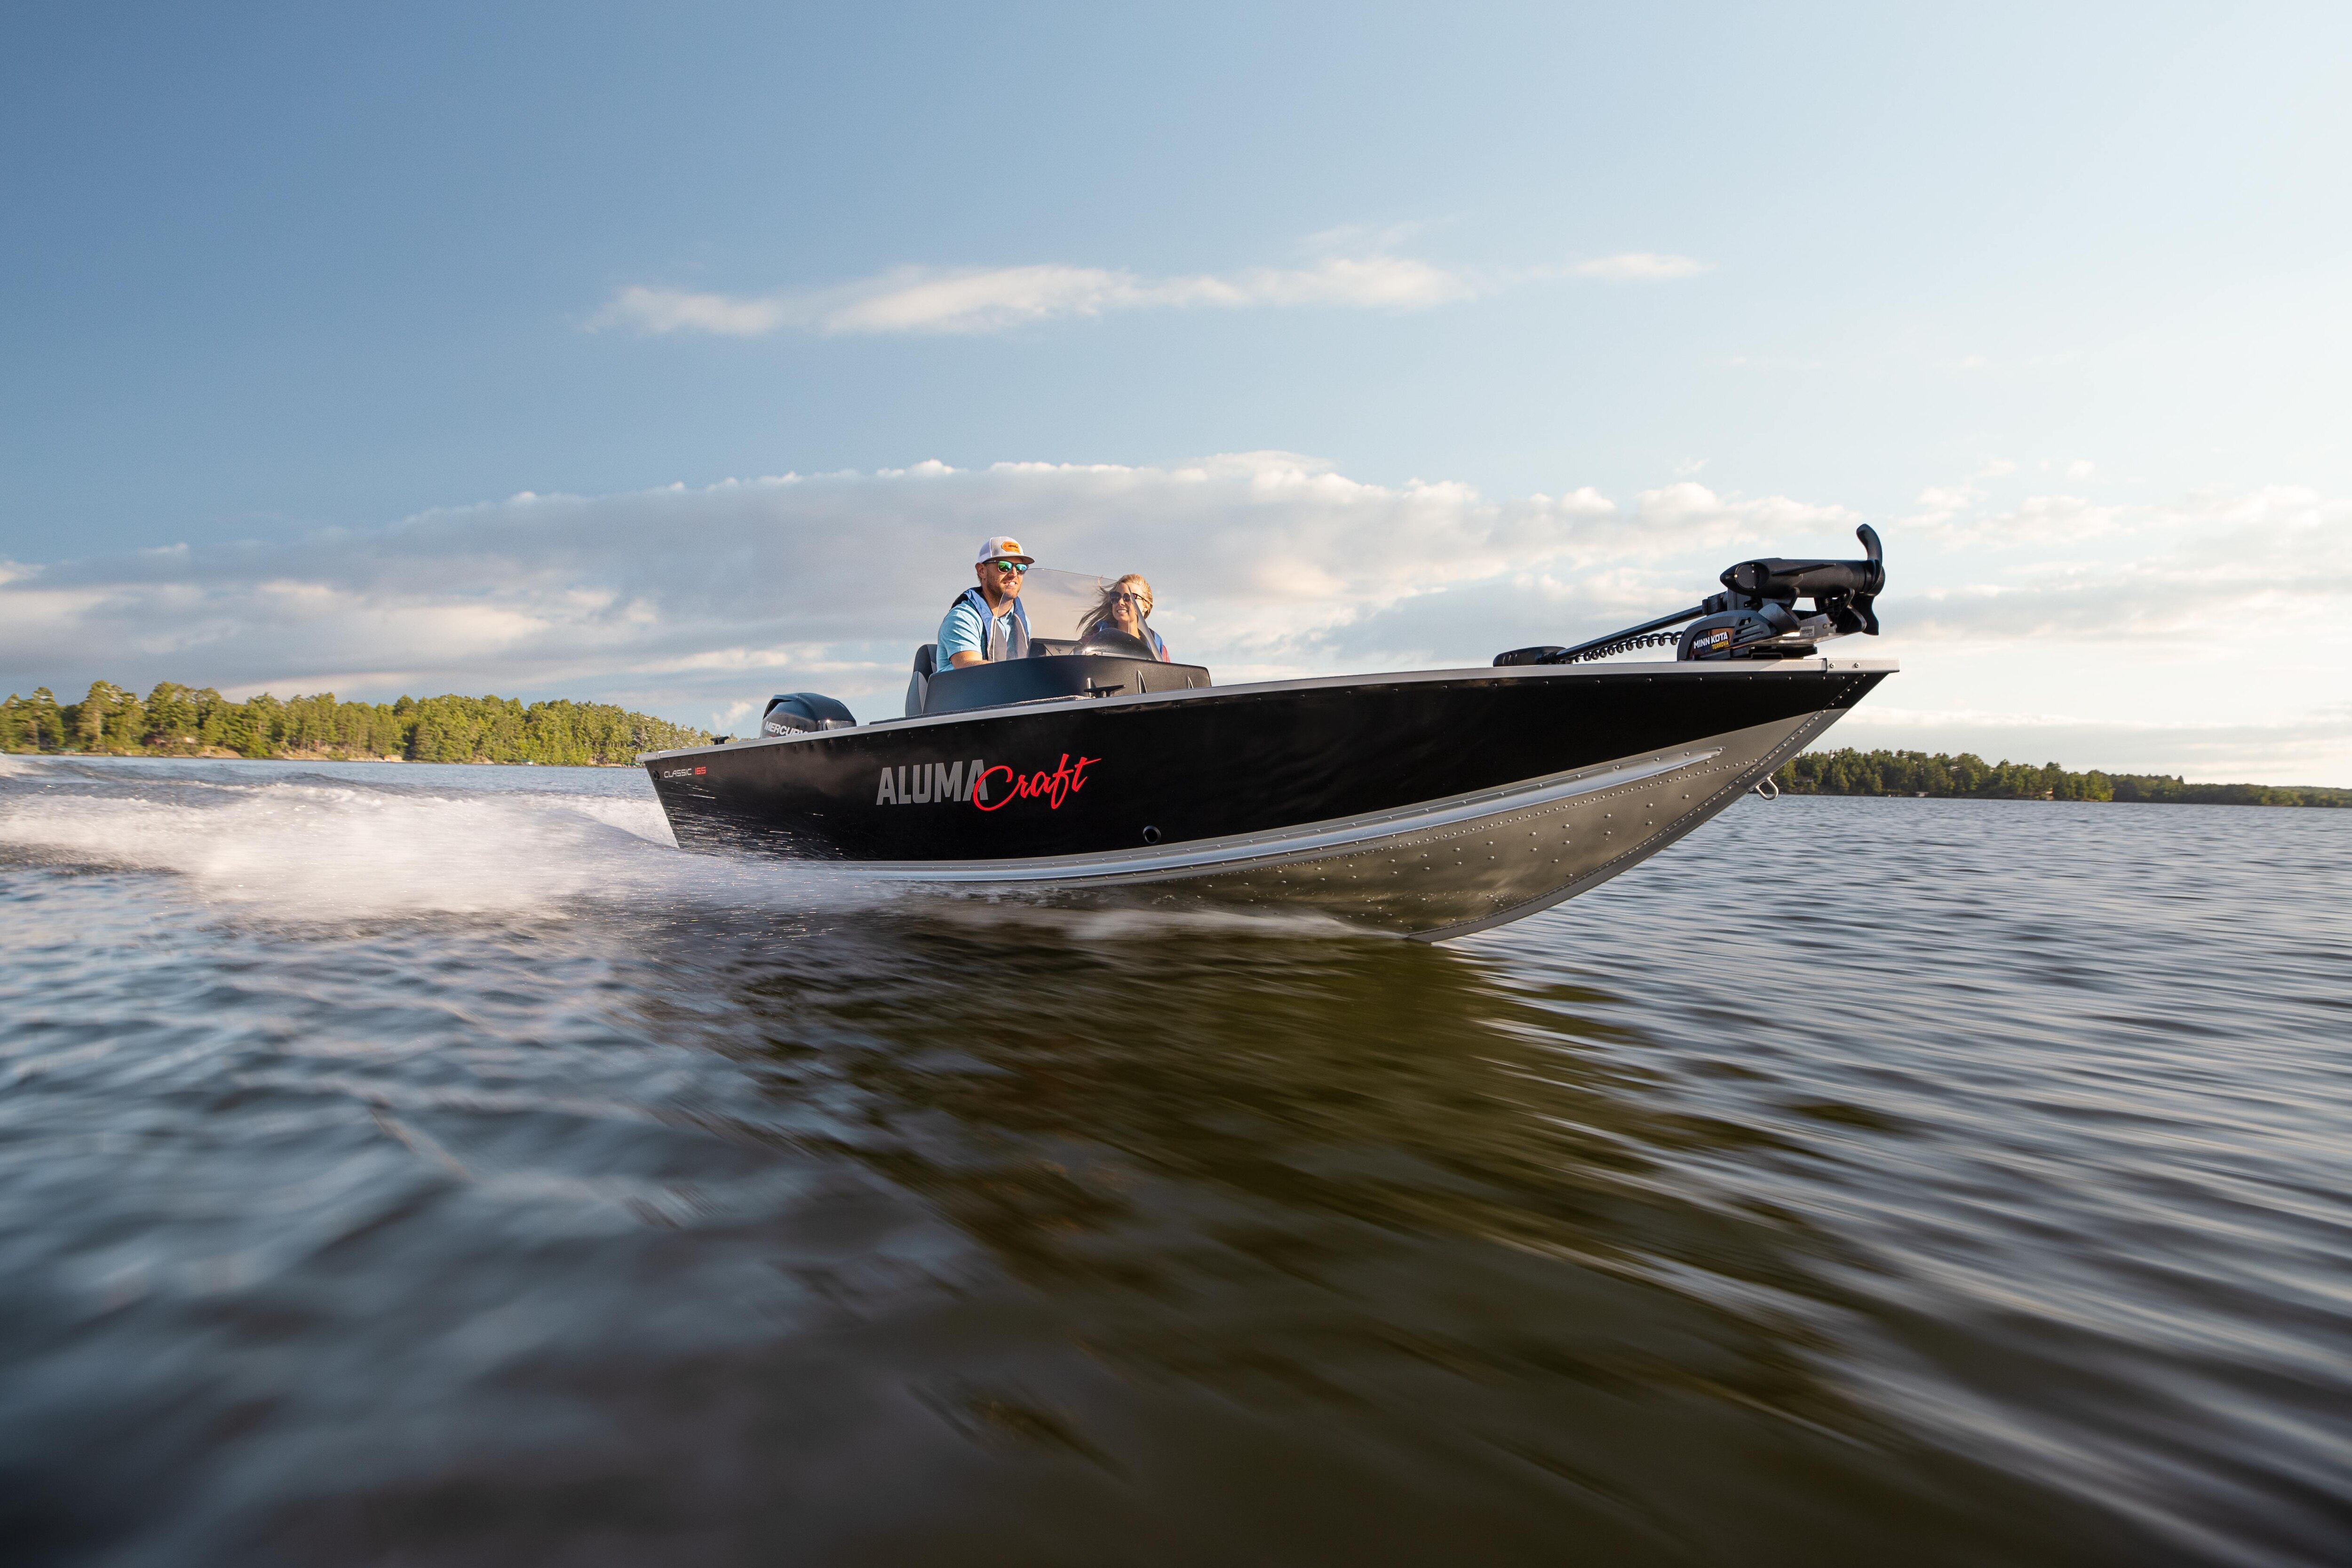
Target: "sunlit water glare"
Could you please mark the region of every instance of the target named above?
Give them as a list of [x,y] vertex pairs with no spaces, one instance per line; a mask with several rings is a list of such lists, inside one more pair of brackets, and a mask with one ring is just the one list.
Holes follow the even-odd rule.
[[0,1524],[9,1562],[142,1563],[1559,1562],[2342,1563],[2352,1547],[2352,812],[1917,801],[1751,800],[1654,863],[1553,912],[1443,949],[1352,935],[1318,922],[1097,914],[881,889],[835,871],[677,852],[639,772],[5,759],[0,762]]

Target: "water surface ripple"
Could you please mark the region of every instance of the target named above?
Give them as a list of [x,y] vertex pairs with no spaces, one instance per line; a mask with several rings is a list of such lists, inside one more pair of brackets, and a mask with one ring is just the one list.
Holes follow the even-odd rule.
[[791,867],[677,854],[635,772],[0,759],[0,1528],[13,1562],[42,1563],[2342,1563],[2352,1546],[2352,813],[1895,800],[1754,799],[1639,872],[1533,921],[1436,950],[1297,922],[1163,919],[905,896]]

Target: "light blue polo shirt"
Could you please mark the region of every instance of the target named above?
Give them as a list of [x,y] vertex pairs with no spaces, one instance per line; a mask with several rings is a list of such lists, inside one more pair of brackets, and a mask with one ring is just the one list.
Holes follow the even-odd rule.
[[970,593],[955,601],[941,624],[938,635],[937,669],[950,668],[955,653],[967,650],[985,656],[991,637],[1001,637],[1003,645],[1010,648],[1012,642],[1012,623],[1019,599],[1008,601],[1003,613],[992,617],[988,616]]

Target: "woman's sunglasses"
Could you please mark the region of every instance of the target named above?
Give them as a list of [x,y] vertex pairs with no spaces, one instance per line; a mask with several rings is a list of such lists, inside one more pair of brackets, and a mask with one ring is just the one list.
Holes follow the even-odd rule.
[[1007,571],[1019,574],[1024,574],[1029,568],[1029,563],[1005,559],[994,559],[988,564],[1000,571]]
[[1112,602],[1126,601],[1141,605],[1149,602],[1144,595],[1128,591],[1117,591],[1108,595]]

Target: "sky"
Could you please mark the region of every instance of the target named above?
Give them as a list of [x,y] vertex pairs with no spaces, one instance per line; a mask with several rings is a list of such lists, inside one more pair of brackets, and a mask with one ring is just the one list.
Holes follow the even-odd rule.
[[1571,641],[1690,604],[1747,555],[1848,555],[1864,521],[1887,541],[1886,636],[1834,646],[1905,666],[1827,740],[2218,778],[2352,784],[2352,13],[2323,5],[1654,6],[459,6],[10,7],[0,58],[0,688],[77,694],[92,679],[383,698],[445,689],[617,700],[692,723],[740,730],[769,691],[818,689],[885,714],[987,531],[1016,531],[1048,565],[1150,576],[1162,632],[1221,679],[1474,664],[1520,643]]

